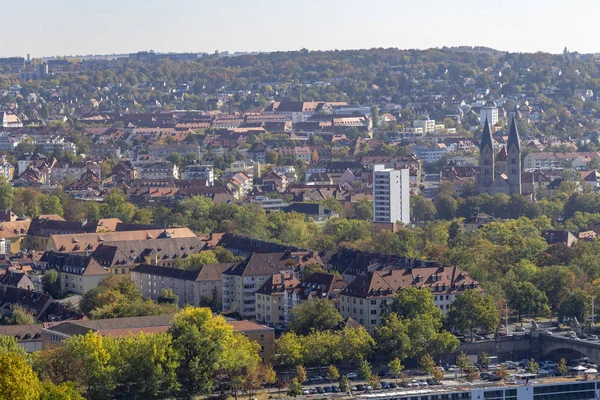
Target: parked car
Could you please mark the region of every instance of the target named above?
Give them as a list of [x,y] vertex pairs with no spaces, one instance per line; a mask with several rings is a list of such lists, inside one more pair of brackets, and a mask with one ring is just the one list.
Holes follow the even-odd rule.
[[325,379],[324,378],[320,376],[313,376],[308,378],[308,381],[312,383],[321,382]]
[[418,381],[419,386],[428,386],[428,384],[426,380],[422,379]]
[[550,330],[546,330],[542,332],[545,336],[546,335],[552,336],[553,334],[554,333]]
[[448,367],[448,372],[458,372],[459,370],[459,369],[456,365],[452,365]]
[[340,390],[338,386],[332,386],[332,392],[334,393],[338,393]]
[[316,389],[317,388],[309,388],[308,391],[309,389],[309,394],[316,394],[318,393]]
[[389,384],[390,389],[394,389],[398,387],[398,385],[396,383],[392,382],[390,383]]
[[332,386],[326,386],[323,388],[326,393],[331,393],[332,391]]
[[377,375],[380,377],[385,377],[387,373],[383,370],[379,370],[381,371],[378,371]]
[[323,387],[316,387],[317,392],[320,394],[324,393],[325,391]]
[[302,392],[303,395],[309,395],[310,393],[308,389],[303,389]]
[[516,326],[514,329],[515,332],[525,332],[525,328],[524,327],[520,325],[521,326]]
[[497,375],[493,374],[487,379],[490,382],[496,382],[501,380],[501,377]]
[[389,389],[390,387],[390,386],[387,382],[383,381],[380,384],[381,388],[384,389]]
[[354,373],[353,374],[352,372],[347,374],[347,378],[352,380],[357,379],[358,379],[358,374]]
[[591,341],[598,341],[599,339],[597,335],[589,335],[587,339]]

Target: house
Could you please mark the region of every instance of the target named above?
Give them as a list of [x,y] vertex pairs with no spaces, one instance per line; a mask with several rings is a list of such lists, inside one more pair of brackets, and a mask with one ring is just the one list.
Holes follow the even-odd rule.
[[246,320],[242,321],[228,320],[227,323],[237,331],[243,333],[250,340],[255,342],[260,346],[259,355],[263,363],[271,363],[275,354],[275,333],[274,329],[257,323],[255,322]]
[[0,255],[10,255],[15,254],[25,248],[23,245],[30,227],[31,220],[18,220],[20,221],[0,222]]
[[561,243],[566,245],[570,247],[575,244],[577,240],[577,236],[576,236],[571,232],[567,230],[558,230],[548,229],[543,232],[543,236],[546,241],[549,245]]
[[319,224],[324,223],[328,219],[332,217],[336,217],[340,215],[339,214],[330,209],[326,208],[321,204],[317,203],[293,203],[284,209],[285,212],[294,212],[305,215],[306,220],[311,220]]
[[34,290],[34,285],[32,281],[27,274],[13,271],[9,269],[2,275],[0,275],[0,285],[22,289],[28,290],[30,291]]
[[73,254],[46,252],[42,259],[48,269],[56,269],[59,275],[60,288],[62,295],[71,294],[75,294],[82,295],[98,286],[99,282],[105,277],[110,275],[110,271],[102,266],[93,256],[85,254]]
[[206,301],[214,297],[221,299],[222,281],[222,273],[234,264],[228,263],[224,264],[210,264],[204,265],[199,271],[191,271],[154,265],[144,264],[139,265],[131,270],[131,278],[142,293],[143,297],[157,300],[162,289],[171,289],[175,295],[179,296],[179,306],[190,305],[198,307],[206,304]]
[[281,192],[285,191],[288,185],[288,181],[286,175],[279,172],[275,170],[271,170],[270,172],[266,174],[263,178],[263,185],[271,185],[274,189],[274,191]]

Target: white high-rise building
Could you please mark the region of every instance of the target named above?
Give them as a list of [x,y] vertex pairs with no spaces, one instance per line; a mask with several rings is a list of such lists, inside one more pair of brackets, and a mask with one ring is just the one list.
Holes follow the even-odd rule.
[[373,180],[373,206],[374,222],[389,223],[394,223],[399,222],[405,224],[410,224],[410,177],[408,169],[394,170],[396,169],[386,169],[384,165],[374,165]]
[[480,118],[480,123],[482,126],[485,124],[486,118],[491,126],[494,126],[498,121],[499,119],[498,108],[494,106],[486,106],[481,108],[479,116]]

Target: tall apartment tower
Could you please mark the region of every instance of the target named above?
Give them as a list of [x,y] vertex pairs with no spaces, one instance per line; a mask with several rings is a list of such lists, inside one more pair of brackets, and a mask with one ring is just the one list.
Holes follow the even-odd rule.
[[507,144],[507,162],[508,160],[507,168],[508,182],[510,189],[510,194],[522,194],[521,173],[521,148],[520,139],[517,127],[516,118],[513,118],[511,124]]
[[494,164],[495,158],[493,140],[490,128],[489,122],[486,118],[480,142],[480,157],[479,164],[478,183],[477,188],[479,193],[490,193],[492,184],[493,184],[495,171]]
[[373,170],[373,208],[374,222],[387,223],[394,223],[399,222],[405,224],[410,224],[410,178],[408,169],[394,170],[396,169],[386,169],[384,165],[374,165]]

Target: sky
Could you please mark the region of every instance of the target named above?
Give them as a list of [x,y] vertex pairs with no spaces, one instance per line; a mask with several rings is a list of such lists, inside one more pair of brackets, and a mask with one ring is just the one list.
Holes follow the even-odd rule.
[[600,11],[600,0],[362,0],[230,0],[226,1],[188,0],[8,0],[4,6],[0,39],[0,56],[48,56],[126,53],[149,49],[159,52],[268,51],[308,49],[313,50],[356,49],[377,47],[411,49],[466,45],[491,47],[500,50],[523,52],[541,51],[559,53],[566,47],[571,51],[586,53],[600,52],[596,26]]

